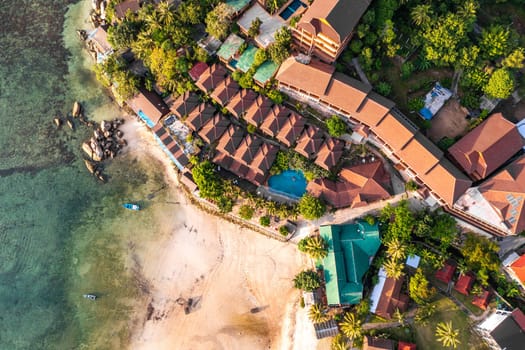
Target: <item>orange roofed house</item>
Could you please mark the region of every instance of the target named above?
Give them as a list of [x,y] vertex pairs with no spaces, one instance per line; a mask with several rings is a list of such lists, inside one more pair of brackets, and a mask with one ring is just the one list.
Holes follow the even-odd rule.
[[518,130],[514,124],[503,117],[502,113],[498,113],[491,116],[481,124],[462,138],[449,148],[448,152],[453,159],[468,176],[473,180],[481,180],[485,178],[502,165],[521,149],[523,145],[523,140]]
[[514,253],[515,254],[511,255],[515,257],[513,261],[508,264],[507,265],[505,260],[503,263],[506,267],[509,274],[512,278],[521,284],[525,289],[525,255],[518,256],[518,255]]
[[518,234],[525,230],[525,156],[521,156],[498,173],[480,184],[479,186],[470,188],[458,201],[455,206],[476,219],[484,222],[492,227],[501,235]]
[[353,30],[370,4],[371,0],[315,0],[313,3],[303,15],[295,27],[292,27],[292,32],[294,43],[300,47],[304,52],[312,53],[326,62],[330,63],[334,62],[347,45],[352,35]]
[[449,161],[444,156],[443,152],[422,134],[410,120],[396,109],[393,102],[373,92],[370,86],[335,71],[335,67],[313,60],[308,64],[300,63],[292,57],[286,60],[281,66],[276,76],[280,90],[326,113],[342,115],[356,128],[366,127],[367,140],[381,149],[403,174],[425,188],[421,191],[429,204],[437,203],[451,207],[457,200],[471,185],[471,181]]

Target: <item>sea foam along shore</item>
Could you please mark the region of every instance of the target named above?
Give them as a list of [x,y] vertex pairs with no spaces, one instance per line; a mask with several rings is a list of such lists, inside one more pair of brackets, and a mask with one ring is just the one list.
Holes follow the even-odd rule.
[[[298,300],[298,292],[292,288],[291,279],[306,262],[293,244],[279,242],[233,224],[207,213],[192,205],[178,186],[177,175],[172,164],[155,142],[150,131],[133,117],[128,117],[122,129],[129,144],[121,162],[132,164],[136,162],[163,177],[168,187],[143,210],[152,224],[150,234],[147,238],[142,234],[139,239],[132,238],[122,247],[127,257],[126,265],[130,273],[139,277],[141,295],[131,308],[131,349],[203,349],[216,348],[239,349],[280,349],[281,329],[285,315],[290,316]],[[112,108],[100,102],[100,96],[88,96],[87,107],[91,106],[97,110],[91,116],[98,120],[116,113]],[[85,27],[89,4],[89,0],[84,0],[72,8],[79,28]],[[192,313],[186,315],[183,308],[177,301],[189,298],[198,301]],[[88,68],[89,63],[77,61],[77,68],[81,71]],[[77,81],[78,97],[83,102],[81,82]],[[110,165],[108,170],[110,177],[112,169],[120,165]],[[122,229],[116,222],[116,229]]]

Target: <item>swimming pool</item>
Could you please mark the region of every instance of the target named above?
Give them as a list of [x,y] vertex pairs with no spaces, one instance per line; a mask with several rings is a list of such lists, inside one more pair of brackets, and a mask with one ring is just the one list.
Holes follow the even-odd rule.
[[295,170],[286,170],[279,174],[271,176],[268,181],[270,189],[278,193],[294,198],[301,198],[306,191],[307,182],[306,179],[301,171]]
[[288,20],[296,11],[299,7],[306,7],[306,5],[299,0],[294,0],[294,1],[290,3],[290,5],[285,8],[280,14],[280,17],[284,19],[284,20]]

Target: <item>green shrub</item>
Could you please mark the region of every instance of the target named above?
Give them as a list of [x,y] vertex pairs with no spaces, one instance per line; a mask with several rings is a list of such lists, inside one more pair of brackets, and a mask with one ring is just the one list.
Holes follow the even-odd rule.
[[411,180],[405,184],[405,190],[408,191],[416,191],[419,187],[415,181]]
[[248,124],[247,127],[247,132],[251,134],[252,134],[256,131],[256,127],[254,125],[250,124]]
[[315,197],[308,193],[307,193],[301,197],[298,204],[298,208],[300,213],[305,219],[310,220],[316,219],[321,217],[326,211],[326,207],[324,203],[319,199]]
[[388,83],[384,81],[382,81],[377,84],[376,89],[378,93],[384,96],[388,96],[391,94],[392,90],[392,86]]
[[279,233],[283,236],[287,236],[289,234],[289,230],[287,226],[284,225],[279,227]]
[[422,108],[423,108],[425,104],[423,100],[420,98],[413,98],[408,100],[407,106],[410,111],[418,111]]
[[260,225],[264,227],[268,227],[270,224],[270,217],[268,216],[262,216],[259,221]]
[[250,220],[253,216],[254,212],[254,210],[251,206],[247,205],[244,205],[240,207],[239,212],[239,216],[244,219],[246,220]]
[[438,146],[441,150],[445,151],[453,145],[456,141],[455,139],[451,138],[444,136],[446,137],[444,137],[438,141]]
[[347,125],[345,123],[341,118],[336,115],[334,115],[326,121],[326,123],[330,136],[334,137],[338,137],[342,135],[346,132]]
[[406,79],[410,77],[410,76],[413,72],[415,68],[413,63],[409,61],[406,62],[401,65],[401,75],[402,79]]
[[372,226],[373,225],[376,223],[376,219],[373,215],[369,214],[364,217],[365,222],[366,222],[370,225]]

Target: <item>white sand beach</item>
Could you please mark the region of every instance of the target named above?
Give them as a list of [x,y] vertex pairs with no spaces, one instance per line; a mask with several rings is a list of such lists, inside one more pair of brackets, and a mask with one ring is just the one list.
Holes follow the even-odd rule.
[[[132,156],[164,166],[169,189],[167,203],[172,203],[173,210],[154,210],[153,215],[162,222],[162,232],[154,232],[159,239],[151,242],[137,243],[130,263],[140,266],[149,291],[142,311],[134,324],[135,329],[131,349],[292,349],[294,341],[295,310],[298,306],[299,292],[293,288],[292,278],[308,261],[293,244],[279,242],[206,213],[190,204],[178,186],[175,171],[148,131],[136,121],[128,119],[123,129],[129,144],[127,151]],[[187,316],[181,303],[190,298],[197,301],[195,308]]]

